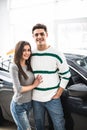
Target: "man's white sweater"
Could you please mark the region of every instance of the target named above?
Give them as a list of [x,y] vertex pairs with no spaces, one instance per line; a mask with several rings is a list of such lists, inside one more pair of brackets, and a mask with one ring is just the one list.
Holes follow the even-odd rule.
[[33,90],[33,92],[32,99],[34,100],[43,102],[50,101],[52,98],[56,93],[59,87],[65,88],[67,85],[69,81],[69,79],[71,75],[69,69],[69,67],[66,61],[64,54],[55,50],[54,48],[50,47],[44,51],[41,51],[35,50],[32,55],[31,66],[32,64],[33,71],[35,75],[35,76],[39,74],[40,75],[42,75],[43,81],[38,87]]

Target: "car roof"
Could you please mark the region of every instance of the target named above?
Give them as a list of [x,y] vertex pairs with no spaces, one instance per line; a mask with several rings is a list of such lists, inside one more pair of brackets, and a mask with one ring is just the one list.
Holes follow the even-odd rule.
[[66,57],[67,58],[72,60],[72,59],[76,60],[74,59],[81,59],[87,56],[83,55],[77,54],[65,53],[64,53]]

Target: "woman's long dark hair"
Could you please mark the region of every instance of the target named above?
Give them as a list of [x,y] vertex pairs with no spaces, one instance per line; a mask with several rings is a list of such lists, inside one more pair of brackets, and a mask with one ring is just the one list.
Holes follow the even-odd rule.
[[[14,63],[18,66],[19,70],[19,77],[20,79],[20,75],[21,73],[26,80],[28,77],[27,75],[23,70],[20,64],[20,59],[22,58],[23,50],[25,45],[29,45],[30,49],[31,52],[31,44],[30,46],[29,42],[25,41],[20,41],[16,44],[15,48],[14,59]],[[31,61],[31,54],[29,58],[29,59],[26,60],[27,70],[33,71],[32,70],[32,68],[30,63]],[[32,55],[32,52],[31,53]]]

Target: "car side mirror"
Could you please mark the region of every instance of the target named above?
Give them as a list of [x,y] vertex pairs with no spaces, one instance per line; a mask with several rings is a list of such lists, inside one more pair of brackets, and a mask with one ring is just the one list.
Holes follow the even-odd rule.
[[82,83],[77,83],[79,84],[72,85],[69,87],[67,89],[70,96],[78,97],[83,98],[87,98],[87,85],[86,85]]

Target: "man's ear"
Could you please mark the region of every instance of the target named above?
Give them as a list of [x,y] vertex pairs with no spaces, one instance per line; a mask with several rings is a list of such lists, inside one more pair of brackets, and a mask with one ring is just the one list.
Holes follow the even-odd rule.
[[48,38],[48,33],[46,33],[46,34]]

